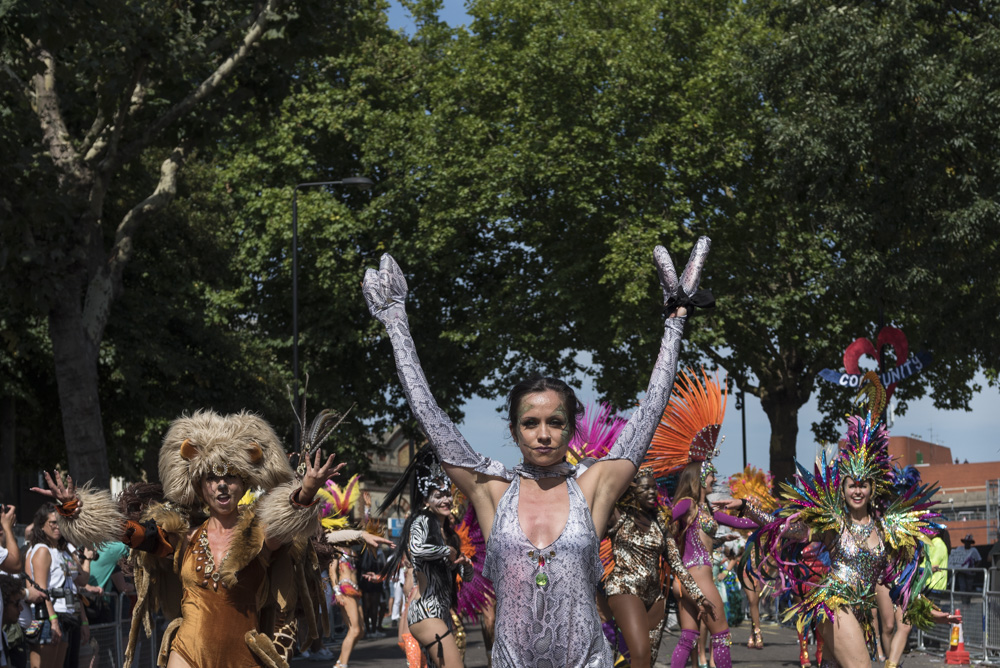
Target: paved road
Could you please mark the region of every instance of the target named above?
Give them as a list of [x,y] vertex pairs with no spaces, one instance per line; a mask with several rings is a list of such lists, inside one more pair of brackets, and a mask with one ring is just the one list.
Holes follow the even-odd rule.
[[[765,647],[760,650],[746,648],[750,628],[748,622],[732,630],[733,639],[732,656],[734,665],[743,668],[799,668],[797,639],[794,630],[765,622],[761,631]],[[395,633],[384,639],[364,640],[356,647],[350,662],[350,668],[407,668],[402,650],[396,645]],[[468,642],[465,668],[485,668],[487,664],[481,633],[477,625],[467,626]],[[903,668],[941,668],[945,663],[940,655],[912,651],[904,656]],[[679,634],[667,631],[664,636],[656,667],[669,666],[670,656]],[[299,659],[293,662],[293,668],[306,668],[323,665],[327,667],[332,663]],[[338,650],[336,645],[328,645],[335,655]]]

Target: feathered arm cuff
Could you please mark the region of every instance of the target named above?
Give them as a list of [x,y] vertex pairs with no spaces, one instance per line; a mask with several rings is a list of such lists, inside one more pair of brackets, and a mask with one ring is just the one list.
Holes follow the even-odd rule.
[[688,570],[684,567],[682,559],[675,540],[673,536],[667,535],[665,542],[665,551],[667,560],[671,567],[673,574],[677,577],[689,598],[694,601],[696,605],[701,606],[705,598],[693,577]]
[[298,490],[298,483],[288,482],[274,488],[257,501],[256,517],[265,526],[265,540],[286,545],[299,537],[313,535],[319,527],[319,515],[322,504],[314,503],[309,506],[303,506],[292,502],[292,494]]
[[98,545],[111,541],[122,541],[125,529],[125,518],[118,509],[118,505],[108,490],[92,488],[88,483],[77,490],[79,512],[69,516],[60,513],[56,514],[60,530],[67,540],[75,546],[95,549]]

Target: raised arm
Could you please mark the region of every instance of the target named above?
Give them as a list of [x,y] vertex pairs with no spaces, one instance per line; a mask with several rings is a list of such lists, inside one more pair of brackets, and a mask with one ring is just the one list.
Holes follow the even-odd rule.
[[[681,310],[694,302],[690,298],[697,290],[705,260],[710,249],[710,239],[702,237],[697,241],[679,282],[672,262],[665,248],[658,246],[654,249],[654,257],[663,292],[665,308],[668,312],[659,353],[653,369],[644,399],[634,412],[607,455],[583,474],[596,476],[597,489],[602,497],[617,499],[633,478],[649,446],[672,391],[680,352],[680,345],[686,318]],[[599,498],[594,507],[596,521]],[[677,318],[669,312],[677,308]]]
[[447,472],[463,492],[472,497],[472,489],[478,473],[510,481],[511,475],[503,465],[474,451],[445,412],[437,404],[431,392],[421,366],[409,328],[405,307],[407,283],[399,267],[390,255],[384,254],[381,259],[379,270],[367,269],[363,283],[363,293],[372,315],[384,325],[392,346],[398,374],[410,407],[439,459],[445,466]]

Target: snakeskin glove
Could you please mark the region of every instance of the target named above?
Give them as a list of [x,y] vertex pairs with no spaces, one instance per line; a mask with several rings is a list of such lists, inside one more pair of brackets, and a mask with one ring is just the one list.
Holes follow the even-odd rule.
[[510,480],[512,476],[503,465],[474,451],[445,412],[436,403],[423,372],[410,331],[404,305],[408,289],[405,278],[398,265],[390,255],[384,254],[381,259],[379,270],[367,269],[363,283],[363,293],[372,315],[385,326],[393,349],[398,374],[410,407],[439,459],[447,464]]
[[[628,459],[638,468],[645,455],[667,404],[674,382],[686,317],[667,318],[659,352],[644,399],[632,415],[604,460]],[[710,248],[709,237],[700,237],[693,250],[679,282],[672,262],[665,248],[658,246],[654,249],[654,256],[666,304],[679,293],[692,294],[698,288],[704,263]]]

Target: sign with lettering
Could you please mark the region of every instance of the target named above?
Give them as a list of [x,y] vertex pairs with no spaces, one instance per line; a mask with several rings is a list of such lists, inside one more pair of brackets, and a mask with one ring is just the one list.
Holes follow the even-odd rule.
[[862,355],[870,355],[882,367],[881,352],[887,348],[892,348],[895,355],[895,367],[878,373],[882,384],[886,389],[888,399],[894,390],[898,382],[918,373],[931,364],[933,357],[929,352],[919,352],[910,357],[907,339],[902,331],[894,327],[883,327],[879,332],[875,346],[867,338],[858,338],[848,346],[844,353],[844,372],[825,368],[818,374],[825,380],[848,388],[858,388],[864,375],[859,366],[859,360]]

